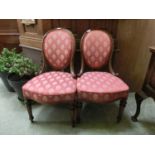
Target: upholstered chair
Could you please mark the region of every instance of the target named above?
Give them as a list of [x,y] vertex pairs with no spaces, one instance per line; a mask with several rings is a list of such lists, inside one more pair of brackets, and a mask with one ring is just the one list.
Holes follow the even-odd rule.
[[[80,122],[80,113],[81,105],[82,101],[89,103],[103,104],[112,102],[116,100],[120,100],[120,105],[118,114],[117,118],[117,122],[120,122],[124,108],[125,107],[129,89],[128,85],[121,80],[113,70],[111,63],[111,60],[113,48],[113,40],[111,36],[106,32],[101,30],[87,30],[89,31],[85,32],[81,40],[81,54],[82,58],[81,69],[79,74],[79,78],[77,79],[77,83],[78,105],[78,109],[77,122]],[[84,71],[84,65],[87,65],[87,68],[91,69],[91,71],[85,72]],[[102,71],[105,69],[107,71]]]
[[[71,105],[72,119],[71,117],[73,127],[75,124],[75,108],[76,82],[73,65],[73,59],[75,48],[75,39],[73,35],[69,30],[61,28],[57,28],[48,32],[45,35],[43,39],[42,47],[43,59],[43,65],[40,74],[29,81],[22,87],[23,93],[25,100],[26,105],[29,116],[30,121],[33,122],[32,108],[31,101],[32,100],[37,102],[41,104],[49,104],[51,105],[61,103],[67,103]],[[65,70],[69,65],[70,67],[70,72],[64,72]]]

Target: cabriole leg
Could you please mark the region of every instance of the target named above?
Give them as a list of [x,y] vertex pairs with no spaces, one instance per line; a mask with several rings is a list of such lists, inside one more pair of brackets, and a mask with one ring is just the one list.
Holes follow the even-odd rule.
[[117,122],[118,124],[122,119],[122,117],[124,110],[125,107],[127,103],[126,99],[127,101],[126,97],[124,100],[124,98],[120,100],[119,113],[118,111]]
[[27,106],[27,111],[29,116],[29,120],[33,123],[34,121],[33,120],[34,118],[32,112],[32,104],[30,100],[25,100],[26,108]]
[[143,98],[137,93],[135,93],[135,97],[137,106],[136,110],[135,115],[131,117],[132,121],[136,122],[137,120],[138,122],[137,117],[139,116],[140,112],[141,104],[143,100]]

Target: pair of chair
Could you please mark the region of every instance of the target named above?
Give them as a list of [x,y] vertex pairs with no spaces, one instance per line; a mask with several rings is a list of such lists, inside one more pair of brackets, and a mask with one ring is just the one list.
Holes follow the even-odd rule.
[[[24,85],[22,89],[29,116],[29,118],[33,123],[32,106],[30,101],[33,100],[39,103],[48,104],[67,103],[71,105],[71,109],[72,115],[71,120],[73,128],[76,123],[80,123],[80,113],[83,100],[84,101],[88,102],[101,104],[111,102],[116,100],[121,99],[120,104],[119,110],[117,118],[117,122],[120,122],[126,102],[128,94],[129,88],[121,79],[117,77],[112,68],[111,61],[113,46],[113,41],[111,36],[107,32],[100,30],[89,30],[85,32],[81,40],[81,68],[79,74],[74,74],[74,61],[75,43],[75,39],[73,35],[69,30],[61,28],[57,28],[48,32],[44,37],[43,42],[43,55],[44,61],[42,70],[39,75],[35,77],[29,81]],[[85,64],[94,71],[84,73],[84,64]],[[111,73],[98,71],[103,67],[106,68],[106,65]],[[70,65],[70,73],[66,72],[62,72]],[[49,71],[49,66],[54,70],[56,71]]]

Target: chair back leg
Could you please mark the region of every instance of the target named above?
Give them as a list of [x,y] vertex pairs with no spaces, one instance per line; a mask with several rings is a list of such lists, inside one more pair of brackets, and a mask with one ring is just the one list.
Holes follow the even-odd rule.
[[71,123],[72,127],[75,127],[76,121],[76,100],[75,98],[72,104],[71,105],[71,109],[70,107],[71,113]]
[[77,111],[76,118],[76,123],[80,123],[81,121],[81,113],[82,103],[79,101],[77,101],[76,110]]

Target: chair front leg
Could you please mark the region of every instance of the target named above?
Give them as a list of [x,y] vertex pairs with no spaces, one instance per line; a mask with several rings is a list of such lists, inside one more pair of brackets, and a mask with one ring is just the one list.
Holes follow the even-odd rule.
[[118,124],[122,119],[123,112],[125,107],[127,103],[126,99],[127,100],[128,99],[124,98],[120,100],[119,113],[118,111],[117,122]]
[[27,106],[27,111],[29,116],[29,120],[33,123],[34,121],[33,120],[34,118],[32,112],[32,104],[30,100],[25,100],[26,108]]

